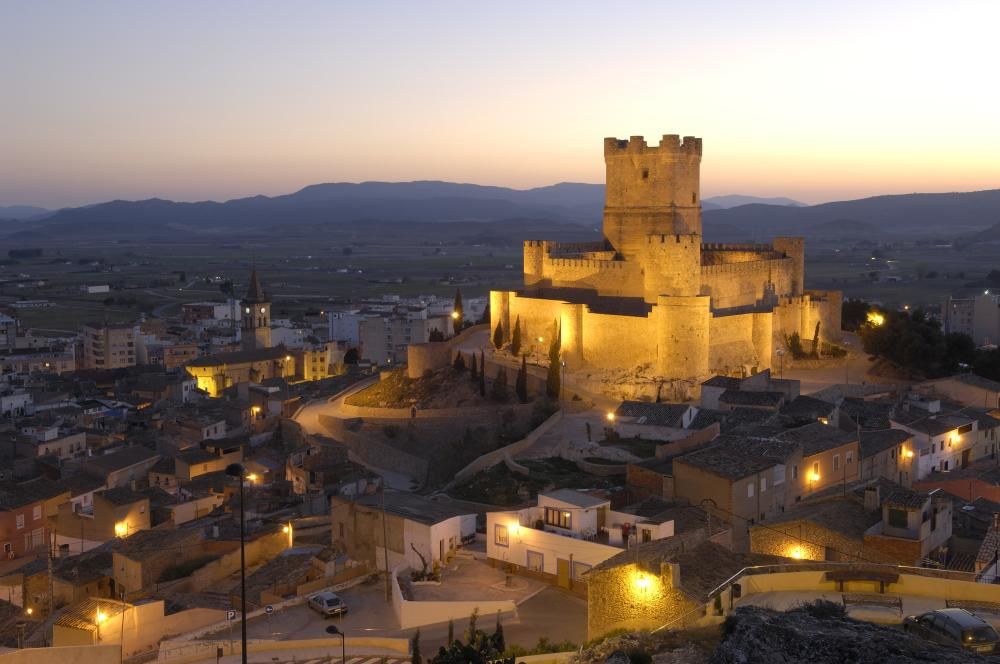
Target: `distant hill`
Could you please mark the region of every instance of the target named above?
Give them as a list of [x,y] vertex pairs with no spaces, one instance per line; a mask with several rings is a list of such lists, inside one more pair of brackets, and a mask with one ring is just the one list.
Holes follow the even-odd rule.
[[[170,231],[205,234],[278,228],[369,221],[421,223],[460,222],[482,223],[509,220],[575,224],[591,230],[600,226],[604,199],[603,184],[563,183],[526,190],[434,181],[397,182],[379,182],[314,184],[287,195],[250,197],[221,202],[181,203],[158,199],[138,201],[114,201],[77,208],[69,208],[0,224],[0,233],[26,240],[37,237],[119,232],[134,238]],[[703,200],[705,237],[709,240],[765,240],[780,233],[819,237],[864,237],[881,234],[970,235],[1000,223],[1000,190],[963,193],[894,195],[806,206],[787,198],[763,199],[739,195],[712,197]],[[748,200],[781,202],[777,204],[756,202],[727,207]]]
[[12,205],[14,206],[0,206],[0,219],[20,220],[27,219],[49,213],[50,211],[44,208],[32,206]]
[[704,209],[727,209],[744,205],[756,204],[802,207],[806,204],[788,198],[780,197],[767,198],[744,195],[725,195],[705,198],[702,202]]
[[[827,234],[831,224],[862,223],[871,225],[877,232],[886,234],[953,235],[976,232],[1000,222],[1000,189],[975,192],[959,193],[888,195],[855,200],[800,207],[753,204],[726,209],[705,211],[703,215],[706,236],[712,236],[716,239],[760,239],[782,233],[804,235]],[[724,234],[712,229],[725,229]]]

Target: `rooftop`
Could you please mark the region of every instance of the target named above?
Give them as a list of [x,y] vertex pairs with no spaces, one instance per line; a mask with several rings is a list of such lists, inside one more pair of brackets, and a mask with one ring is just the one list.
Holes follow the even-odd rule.
[[806,395],[801,395],[786,404],[780,409],[781,414],[792,418],[817,420],[822,417],[829,418],[837,408],[836,404],[831,403]]
[[91,467],[106,473],[121,470],[154,459],[158,459],[159,455],[146,447],[138,446],[129,446],[107,454],[88,458],[86,463]]
[[43,479],[37,479],[22,483],[6,482],[0,482],[0,509],[11,510],[48,500],[64,493],[69,493],[69,489],[61,484]]
[[951,378],[967,385],[995,392],[1000,392],[1000,382],[989,379],[970,373],[956,375]]
[[763,406],[776,408],[781,404],[785,397],[782,392],[762,391],[749,391],[726,389],[719,397],[719,402],[739,406]]
[[125,487],[115,487],[96,494],[113,505],[120,506],[132,504],[146,499],[146,496],[131,490]]
[[193,367],[212,367],[230,364],[239,364],[283,359],[289,355],[289,351],[283,346],[249,350],[244,350],[213,354],[193,359],[186,365]]
[[897,429],[881,429],[877,430],[864,430],[860,431],[860,455],[862,459],[869,458],[894,447],[901,445],[912,438],[911,434],[903,430]]
[[684,414],[692,408],[686,404],[654,403],[638,401],[624,401],[615,411],[616,416],[620,418],[634,418],[636,424],[681,428]]
[[801,446],[804,456],[810,456],[857,441],[859,437],[854,433],[844,432],[836,427],[818,422],[788,430],[780,434],[778,438],[785,441],[793,442]]
[[760,440],[728,435],[718,436],[710,445],[681,456],[675,459],[673,463],[685,463],[730,480],[738,480],[783,463],[794,452],[795,444],[785,441]]
[[892,507],[901,507],[915,509],[922,508],[928,499],[928,495],[914,490],[902,487],[898,487],[892,491],[881,500],[882,504]]
[[[446,503],[440,503],[415,494],[409,493],[386,491],[384,495],[384,505],[386,511],[409,520],[428,525],[432,525],[454,517],[470,514],[468,510],[457,508]],[[380,495],[371,494],[358,497],[352,501],[357,504],[380,509],[382,499]]]
[[774,527],[778,524],[795,523],[801,521],[810,522],[831,531],[856,539],[862,539],[866,531],[881,520],[881,512],[869,511],[864,508],[864,504],[852,496],[840,496],[832,498],[801,503],[793,509],[770,519],[767,524],[759,527]]
[[539,494],[539,498],[543,496],[581,508],[585,509],[607,504],[609,499],[592,495],[575,489],[568,488],[564,488]]
[[939,413],[935,414],[917,409],[904,410],[899,408],[891,417],[892,423],[901,425],[918,432],[930,436],[936,436],[944,434],[974,421],[973,418],[964,415]]
[[172,547],[193,545],[203,540],[203,532],[196,528],[154,528],[156,529],[141,530],[115,543],[114,551],[128,557],[139,556],[150,552]]

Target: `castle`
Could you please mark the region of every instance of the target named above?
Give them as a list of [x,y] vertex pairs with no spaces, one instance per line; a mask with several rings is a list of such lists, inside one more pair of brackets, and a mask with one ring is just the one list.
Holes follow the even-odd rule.
[[588,368],[633,372],[641,369],[656,380],[673,385],[677,394],[692,394],[703,379],[713,375],[746,375],[769,368],[784,337],[796,332],[804,339],[813,339],[818,322],[821,340],[840,340],[841,293],[804,290],[804,240],[793,237],[775,238],[771,244],[704,244],[702,238],[700,188],[701,138],[664,135],[658,146],[649,146],[642,136],[605,139],[606,187],[602,242],[569,244],[533,240],[524,242],[524,288],[490,293],[491,330],[500,325],[508,341],[514,324],[520,321],[522,338],[547,348],[554,334],[559,333],[563,360],[570,371]]

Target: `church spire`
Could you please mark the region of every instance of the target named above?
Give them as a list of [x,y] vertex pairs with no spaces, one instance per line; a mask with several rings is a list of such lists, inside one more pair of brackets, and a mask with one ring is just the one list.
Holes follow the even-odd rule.
[[267,302],[268,299],[262,287],[255,267],[254,267],[251,274],[249,287],[246,295],[244,299],[248,302]]

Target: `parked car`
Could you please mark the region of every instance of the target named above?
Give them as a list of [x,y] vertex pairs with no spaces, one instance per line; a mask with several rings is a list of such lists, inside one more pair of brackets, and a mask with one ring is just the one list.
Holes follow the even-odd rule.
[[904,630],[918,635],[928,640],[945,644],[957,645],[967,650],[980,653],[999,653],[1000,634],[987,622],[978,616],[964,609],[956,608],[947,608],[905,618],[903,625]]
[[343,615],[348,612],[347,606],[339,596],[332,592],[326,591],[315,594],[309,597],[308,603],[310,607],[325,617],[331,617]]

